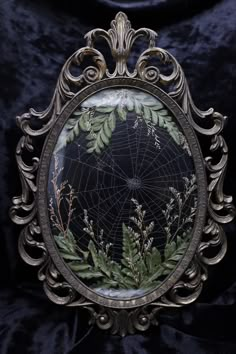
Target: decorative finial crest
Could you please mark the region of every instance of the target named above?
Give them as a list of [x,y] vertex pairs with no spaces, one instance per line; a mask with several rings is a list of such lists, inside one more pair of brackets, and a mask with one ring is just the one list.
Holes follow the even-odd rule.
[[112,55],[116,63],[116,68],[114,73],[107,73],[107,77],[124,76],[131,76],[131,72],[130,74],[127,67],[127,61],[130,55],[131,50],[134,43],[139,37],[143,36],[148,38],[149,42],[149,48],[155,47],[155,40],[157,36],[157,33],[151,29],[143,28],[136,30],[133,29],[130,22],[127,17],[123,12],[119,12],[111,23],[111,28],[107,31],[100,29],[95,29],[87,33],[85,37],[87,40],[87,45],[93,48],[95,40],[100,37],[104,38],[107,42],[111,50]]

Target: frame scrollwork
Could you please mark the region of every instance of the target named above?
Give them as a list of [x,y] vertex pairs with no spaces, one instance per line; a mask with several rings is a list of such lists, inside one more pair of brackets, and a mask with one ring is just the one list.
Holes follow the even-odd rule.
[[[46,294],[53,302],[63,305],[85,307],[91,313],[91,323],[96,323],[99,328],[109,330],[114,334],[118,333],[122,335],[147,330],[151,324],[158,325],[157,316],[160,310],[166,307],[177,307],[191,303],[196,300],[201,292],[203,283],[207,278],[207,266],[216,264],[224,257],[227,247],[227,242],[223,226],[234,218],[235,212],[231,197],[224,194],[223,186],[228,157],[228,151],[226,143],[221,134],[225,123],[226,117],[210,108],[206,111],[199,110],[195,105],[192,99],[185,75],[179,63],[168,51],[155,46],[157,33],[145,27],[134,31],[131,26],[126,15],[120,12],[111,23],[111,28],[107,31],[100,29],[93,30],[85,35],[87,45],[77,51],[67,60],[62,69],[51,102],[45,111],[38,112],[33,109],[17,118],[17,123],[23,134],[16,148],[16,158],[20,176],[22,188],[21,195],[14,197],[10,213],[11,218],[14,223],[24,226],[19,238],[19,251],[25,262],[33,266],[41,266],[37,276],[43,283]],[[116,308],[102,305],[88,299],[83,295],[76,291],[69,281],[62,276],[60,270],[54,263],[42,232],[42,226],[39,222],[40,207],[37,200],[39,191],[37,181],[39,170],[42,166],[41,156],[36,154],[37,138],[45,139],[68,103],[73,100],[78,93],[94,84],[109,80],[119,80],[137,81],[144,85],[148,84],[164,91],[173,103],[184,113],[200,141],[202,136],[208,137],[209,147],[208,151],[204,151],[203,161],[205,165],[204,180],[206,174],[207,188],[207,209],[205,226],[202,230],[202,236],[193,256],[185,267],[181,276],[175,279],[171,287],[158,298],[142,306],[121,306]],[[126,62],[131,54],[133,43],[140,37],[145,37],[148,41],[148,47],[140,55],[132,72],[128,67]],[[110,72],[103,54],[95,47],[97,39],[102,39],[106,41],[110,49],[115,65],[114,71]],[[88,56],[94,64],[88,66],[77,75],[73,74],[73,67],[79,68]],[[170,74],[164,74],[160,68],[164,66],[171,66],[172,70]],[[153,58],[157,59],[161,65],[154,66],[148,63]],[[38,259],[33,256],[32,249],[38,249]],[[209,249],[215,250],[214,254],[209,257]],[[36,119],[38,128],[33,127]]]

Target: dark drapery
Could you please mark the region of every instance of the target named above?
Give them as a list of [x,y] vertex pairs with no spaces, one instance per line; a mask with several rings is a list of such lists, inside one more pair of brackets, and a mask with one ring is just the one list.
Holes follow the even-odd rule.
[[54,305],[46,298],[38,281],[35,270],[23,263],[17,252],[17,240],[19,228],[12,225],[7,214],[12,198],[20,189],[14,156],[15,146],[20,134],[15,124],[15,116],[24,112],[31,106],[40,111],[48,105],[60,70],[66,58],[78,48],[85,44],[83,34],[95,27],[109,28],[109,23],[117,11],[122,10],[128,14],[135,29],[142,26],[151,27],[159,32],[159,45],[171,51],[183,66],[196,102],[203,110],[212,106],[230,117],[224,134],[230,150],[229,163],[225,190],[236,198],[236,187],[235,180],[236,170],[235,137],[236,127],[235,112],[236,76],[236,0],[213,1],[167,0],[140,1],[89,0],[85,2],[73,1],[57,1],[1,0],[0,5],[0,155],[0,223],[1,227],[0,246],[0,354],[28,353],[32,354],[97,353],[127,354],[172,353],[190,354],[194,353],[235,354],[236,350],[235,318],[236,312],[236,274],[235,270],[236,242],[235,224],[227,225],[228,249],[227,256],[221,263],[210,270],[208,282],[198,303],[180,310],[163,312],[160,318],[160,328],[154,328],[146,334],[139,334],[121,339],[115,336],[111,336],[87,325],[87,313]]

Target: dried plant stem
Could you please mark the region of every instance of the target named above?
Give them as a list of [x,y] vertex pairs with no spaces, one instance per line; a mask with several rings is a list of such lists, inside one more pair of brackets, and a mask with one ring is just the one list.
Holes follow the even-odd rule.
[[71,185],[68,185],[70,189],[69,194],[69,198],[67,198],[68,205],[69,207],[67,223],[66,228],[66,233],[68,232],[71,220],[72,215],[75,210],[76,209],[72,208],[73,202],[75,198],[76,200],[76,197],[74,195],[74,191]]
[[[56,227],[63,235],[66,239],[68,233],[72,215],[75,209],[72,207],[73,203],[76,198],[74,195],[74,191],[71,185],[64,181],[58,186],[58,178],[60,174],[63,170],[63,168],[59,168],[58,156],[54,156],[54,167],[53,176],[51,181],[52,183],[56,207],[56,212],[53,205],[53,198],[50,199],[50,205],[49,209],[50,213],[50,217],[54,227]],[[61,214],[61,203],[64,198],[67,202],[68,206],[68,215],[66,227]],[[69,193],[64,193],[67,185],[69,189]]]
[[62,217],[60,211],[60,206],[61,202],[60,197],[60,191],[57,186],[57,179],[58,175],[55,173],[53,173],[53,177],[52,181],[53,187],[55,198],[56,206],[57,208],[57,212],[59,219],[61,229],[65,236],[65,231],[63,222]]

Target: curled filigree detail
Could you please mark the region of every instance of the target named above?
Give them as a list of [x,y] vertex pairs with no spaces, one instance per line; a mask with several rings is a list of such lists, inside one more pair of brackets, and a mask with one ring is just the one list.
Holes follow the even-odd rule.
[[[207,225],[205,226],[204,231],[204,235],[208,236],[208,240],[204,242],[204,236],[202,241],[199,246],[198,252],[200,260],[204,263],[208,265],[213,265],[219,263],[223,258],[224,257],[227,250],[227,241],[224,230],[223,230],[222,226],[221,226],[213,220],[212,219],[208,219]],[[211,256],[205,255],[209,248],[210,248],[216,252],[211,252]]]
[[[183,276],[183,280],[178,281],[171,289],[168,294],[169,299],[174,303],[181,305],[186,305],[191,303],[197,299],[201,292],[203,284],[202,281],[203,279],[201,266],[195,257]],[[206,278],[204,274],[204,281]]]
[[[71,83],[79,87],[84,83],[90,84],[94,82],[102,79],[106,71],[106,63],[104,58],[102,54],[97,50],[93,48],[89,47],[84,47],[73,54],[65,64],[62,70],[62,74],[59,80],[59,86],[61,95],[69,95],[70,99],[74,96],[74,92],[70,91]],[[73,65],[80,67],[80,66],[86,57],[91,57],[96,66],[89,66],[84,69],[80,75],[76,76],[72,74],[71,69]]]
[[128,334],[133,334],[137,331],[145,331],[152,325],[158,326],[157,314],[162,309],[158,306],[155,307],[151,306],[147,306],[139,308],[132,310],[115,310],[103,307],[96,311],[96,309],[92,307],[89,308],[91,316],[90,324],[94,324],[96,323],[99,328],[105,330],[110,330],[111,334],[117,334],[123,337]]
[[[78,91],[87,85],[102,79],[106,71],[106,63],[102,54],[94,48],[84,47],[74,53],[65,63],[61,71],[53,97],[50,104],[47,109],[41,112],[38,112],[31,108],[29,112],[17,117],[17,123],[23,132],[25,134],[33,137],[36,136],[45,135],[51,128],[66,103],[73,98]],[[77,76],[73,75],[71,71],[71,66],[79,67],[86,56],[90,56],[95,64],[96,65],[87,67]],[[36,129],[32,128],[32,122],[36,119],[41,123],[41,127]]]
[[[43,282],[44,289],[46,294],[50,300],[57,304],[61,305],[80,306],[84,306],[93,305],[89,302],[83,297],[79,295],[67,281],[65,281],[51,260],[49,256],[47,248],[45,244],[42,240],[41,232],[40,227],[36,219],[35,219],[25,227],[22,231],[19,238],[18,242],[18,246],[20,254],[23,260],[28,264],[34,266],[41,266],[38,272],[38,276],[39,280]],[[37,257],[35,254],[35,249],[36,251]]]
[[99,69],[98,69],[94,67],[90,66],[91,67],[86,68],[83,73],[84,73],[84,78],[87,83],[90,84],[97,81],[99,79],[100,73]]
[[160,73],[159,69],[153,66],[148,66],[150,67],[145,68],[142,70],[142,74],[140,75],[142,79],[151,83],[157,83],[159,79],[160,75]]
[[225,142],[221,134],[216,136],[212,137],[210,150],[214,153],[215,152],[221,151],[220,157],[216,160],[215,156],[207,156],[205,159],[210,181],[208,186],[209,196],[209,212],[212,218],[216,221],[223,224],[232,221],[235,215],[235,209],[232,203],[232,197],[224,194],[223,190],[223,186],[226,169],[228,158],[228,150]]
[[49,259],[47,263],[43,265],[43,266],[38,273],[39,280],[43,281],[44,290],[49,299],[55,303],[59,305],[66,305],[72,303],[76,297],[77,293],[68,282],[63,279],[60,273],[55,266],[51,260]]
[[35,182],[35,172],[38,170],[39,160],[36,156],[31,159],[32,164],[30,165],[23,161],[23,154],[25,150],[30,153],[34,150],[30,136],[23,136],[20,140],[17,146],[16,151],[16,159],[20,176],[21,183],[22,187],[22,194],[13,198],[13,205],[10,210],[10,216],[13,221],[17,224],[23,225],[29,223],[34,217],[36,213],[35,202],[35,195],[37,188]]
[[[137,60],[136,67],[137,76],[143,80],[145,80],[155,84],[159,82],[165,86],[165,89],[167,89],[167,84],[169,84],[176,81],[180,75],[181,69],[180,65],[177,62],[172,56],[171,54],[164,50],[155,46],[144,51]],[[149,66],[148,63],[151,58],[155,58],[159,60],[162,64],[172,64],[172,72],[168,75],[163,74],[160,69],[156,66]]]
[[[38,237],[41,233],[40,228],[38,224],[36,219],[35,219],[27,225],[21,232],[18,243],[19,253],[20,251],[21,256],[26,263],[31,265],[34,266],[38,266],[42,264],[46,261],[48,257],[48,253],[44,242],[37,239]],[[32,251],[36,249],[39,251],[40,255],[36,256],[32,256],[33,252]]]

